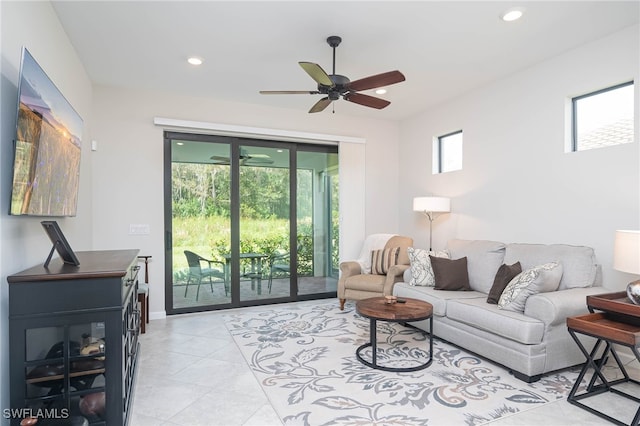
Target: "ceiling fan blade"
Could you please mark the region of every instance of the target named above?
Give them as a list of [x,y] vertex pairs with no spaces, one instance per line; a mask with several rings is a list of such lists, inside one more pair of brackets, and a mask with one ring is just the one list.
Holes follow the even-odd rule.
[[255,157],[251,157],[253,158],[248,159],[246,163],[247,164],[273,164],[274,162],[275,161],[269,158]]
[[258,92],[261,94],[265,94],[269,95],[274,94],[318,94],[321,92],[317,91],[262,91]]
[[343,98],[348,101],[359,104],[365,106],[378,109],[383,109],[391,103],[389,101],[371,96],[354,92],[351,92],[344,95]]
[[309,113],[314,113],[323,111],[332,101],[327,97],[321,99],[317,102],[313,106],[309,111]]
[[368,77],[353,81],[349,84],[349,89],[355,91],[359,91],[371,89],[386,86],[405,81],[404,75],[400,72],[396,70]]
[[335,85],[326,72],[317,64],[309,62],[299,62],[300,66],[319,84],[323,86],[332,87]]

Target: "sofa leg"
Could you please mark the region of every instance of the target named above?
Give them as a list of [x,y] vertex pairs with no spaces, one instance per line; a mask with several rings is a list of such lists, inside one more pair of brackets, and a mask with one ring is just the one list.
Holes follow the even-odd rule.
[[346,299],[339,299],[340,306],[340,310],[344,310],[344,306],[346,301]]
[[511,371],[511,372],[514,376],[516,378],[527,383],[531,383],[536,382],[540,380],[542,376],[541,374],[539,375],[529,376],[525,374],[515,371]]

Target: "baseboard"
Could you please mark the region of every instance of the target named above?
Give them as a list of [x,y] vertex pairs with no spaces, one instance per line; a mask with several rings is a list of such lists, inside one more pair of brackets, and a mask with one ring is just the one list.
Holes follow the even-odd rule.
[[151,321],[155,320],[166,319],[166,311],[158,311],[156,312],[149,312],[149,320]]

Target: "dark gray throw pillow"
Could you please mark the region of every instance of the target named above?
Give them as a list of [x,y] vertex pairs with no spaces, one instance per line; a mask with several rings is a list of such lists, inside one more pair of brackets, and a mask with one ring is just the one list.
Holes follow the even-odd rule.
[[487,303],[493,304],[497,304],[500,298],[502,293],[511,280],[516,276],[522,272],[520,261],[510,265],[502,264],[495,275],[494,281],[487,298]]
[[457,290],[467,291],[471,290],[468,276],[467,257],[460,258],[455,260],[430,256],[432,268],[433,268],[435,280],[435,289],[440,290],[459,291]]

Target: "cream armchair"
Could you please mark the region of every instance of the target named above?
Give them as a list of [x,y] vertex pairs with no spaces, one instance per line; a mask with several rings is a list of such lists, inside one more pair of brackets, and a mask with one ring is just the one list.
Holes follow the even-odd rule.
[[[338,283],[337,293],[342,311],[347,299],[354,300],[359,300],[372,297],[392,294],[393,287],[396,282],[402,281],[404,272],[410,265],[407,248],[413,245],[413,238],[390,234],[371,234],[365,241],[358,261],[346,261],[340,263],[340,277]],[[396,248],[400,248],[397,259],[397,263],[389,268],[386,274],[371,274],[371,252],[375,250]]]

